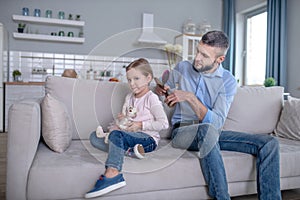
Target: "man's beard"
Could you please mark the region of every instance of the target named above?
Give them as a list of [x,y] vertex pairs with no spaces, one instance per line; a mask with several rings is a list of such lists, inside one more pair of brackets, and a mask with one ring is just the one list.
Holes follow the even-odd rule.
[[214,66],[212,66],[216,63],[214,61],[211,65],[207,66],[202,66],[201,68],[197,68],[195,62],[195,61],[194,59],[193,64],[194,68],[199,72],[203,73],[204,72],[210,71]]

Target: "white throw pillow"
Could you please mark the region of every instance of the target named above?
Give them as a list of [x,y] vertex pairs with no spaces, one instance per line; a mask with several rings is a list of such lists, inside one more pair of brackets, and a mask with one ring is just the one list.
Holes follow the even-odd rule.
[[300,99],[289,97],[287,101],[285,101],[283,109],[281,114],[280,119],[274,132],[276,136],[282,137],[295,140],[300,140]]
[[70,123],[70,119],[65,107],[62,103],[53,97],[49,94],[46,94],[41,104],[42,114],[42,135],[44,139],[46,144],[54,151],[60,153],[64,152],[69,146],[71,142],[72,138],[72,132]]
[[276,126],[279,119],[283,104],[283,87],[273,86],[275,87],[249,86],[244,87],[239,87],[233,101],[228,114],[227,118],[223,127],[223,130],[227,130],[244,132],[249,133],[272,133]]

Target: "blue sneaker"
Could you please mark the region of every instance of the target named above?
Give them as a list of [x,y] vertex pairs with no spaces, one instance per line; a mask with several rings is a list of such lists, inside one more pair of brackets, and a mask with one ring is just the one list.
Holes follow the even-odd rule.
[[125,186],[126,184],[122,174],[120,174],[112,178],[108,178],[103,175],[102,174],[95,184],[94,188],[85,194],[85,198],[91,198],[100,196]]

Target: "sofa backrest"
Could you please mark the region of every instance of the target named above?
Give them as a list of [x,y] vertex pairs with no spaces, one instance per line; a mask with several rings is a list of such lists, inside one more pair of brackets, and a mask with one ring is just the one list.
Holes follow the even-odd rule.
[[[103,128],[107,128],[121,110],[125,97],[130,91],[127,83],[122,83],[101,81],[76,79],[52,76],[47,78],[45,86],[45,91],[65,105],[71,120],[73,132],[73,139],[88,139],[91,132],[95,130],[100,123]],[[223,130],[239,131],[253,133],[271,133],[275,128],[279,119],[283,104],[283,87],[278,87],[239,87],[224,124]],[[170,129],[159,132],[164,139],[170,137]],[[164,104],[169,120],[171,118],[173,110],[169,108]]]
[[237,93],[235,96],[229,111],[227,118],[223,127],[223,130],[227,130],[244,132],[251,133],[272,133],[276,126],[280,116],[283,105],[283,94],[284,88],[277,86],[272,87],[252,86],[247,86],[243,87],[237,87]]
[[87,80],[52,76],[47,78],[45,86],[45,91],[64,104],[71,120],[71,124],[73,135],[73,139],[88,139],[91,132],[95,131],[99,123],[105,129],[114,119],[121,110],[125,97],[130,91],[129,86],[125,83],[109,82],[105,81]]

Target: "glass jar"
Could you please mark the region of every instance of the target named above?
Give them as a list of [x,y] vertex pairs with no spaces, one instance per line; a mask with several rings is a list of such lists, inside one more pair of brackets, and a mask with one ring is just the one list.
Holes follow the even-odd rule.
[[64,31],[59,31],[58,36],[65,36],[65,35]]
[[183,32],[187,34],[195,34],[196,30],[196,27],[195,22],[194,24],[191,18],[189,18],[184,24],[183,28]]
[[25,16],[29,16],[29,8],[25,7],[22,9],[22,15]]
[[39,9],[34,9],[34,16],[36,17],[40,17],[41,15],[41,10]]
[[45,17],[48,18],[52,18],[52,10],[46,10]]
[[63,11],[59,11],[58,16],[59,19],[65,19],[65,13]]
[[83,29],[81,29],[78,34],[78,37],[83,38],[84,36],[84,34]]
[[74,33],[70,31],[69,33],[68,31],[68,35],[67,33],[68,37],[74,37]]
[[199,33],[200,35],[204,35],[206,32],[210,31],[211,27],[210,23],[206,20],[203,20],[198,26]]

